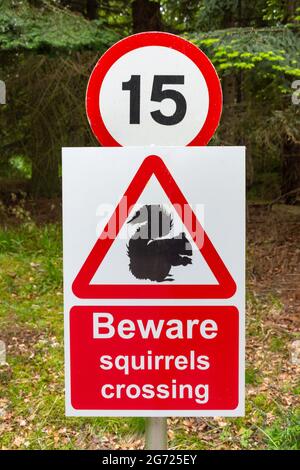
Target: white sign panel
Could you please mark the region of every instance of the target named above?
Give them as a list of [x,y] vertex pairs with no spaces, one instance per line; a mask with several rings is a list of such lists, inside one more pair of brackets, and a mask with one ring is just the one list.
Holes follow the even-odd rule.
[[63,199],[66,387],[66,409],[69,416],[240,416],[244,409],[244,296],[245,248],[245,149],[240,147],[147,147],[118,148],[63,148]]

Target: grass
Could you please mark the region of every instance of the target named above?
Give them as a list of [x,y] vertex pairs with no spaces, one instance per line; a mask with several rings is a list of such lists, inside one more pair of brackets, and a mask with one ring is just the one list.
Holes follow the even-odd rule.
[[[59,449],[142,448],[145,423],[143,418],[65,418],[64,412],[63,315],[61,229],[58,224],[38,226],[29,221],[17,228],[0,229],[0,337],[7,345],[7,366],[0,367],[0,449]],[[246,375],[247,391],[246,417],[242,418],[189,419],[173,418],[169,420],[169,447],[179,449],[300,449],[300,423],[299,394],[300,386],[293,368],[288,366],[287,343],[289,337],[283,332],[270,333],[270,327],[264,324],[268,314],[282,308],[277,298],[259,299],[253,292],[248,295],[248,346]]]
[[248,367],[246,367],[245,376],[245,382],[246,384],[255,385],[261,383],[262,378],[261,380],[260,372],[254,368],[250,366]]

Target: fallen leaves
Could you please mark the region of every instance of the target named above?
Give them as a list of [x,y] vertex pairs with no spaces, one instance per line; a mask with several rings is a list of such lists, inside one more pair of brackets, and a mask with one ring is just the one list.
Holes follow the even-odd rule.
[[[247,358],[246,416],[242,418],[168,418],[169,448],[174,449],[202,448],[209,449],[264,449],[274,444],[266,429],[278,421],[283,433],[288,423],[288,413],[292,413],[300,403],[299,394],[299,368],[297,347],[300,329],[300,249],[300,230],[299,217],[286,217],[284,213],[257,211],[250,209],[250,217],[248,225],[249,256],[248,269],[247,338]],[[0,369],[0,440],[2,449],[44,449],[48,448],[105,449],[143,449],[145,439],[134,430],[129,421],[120,420],[113,426],[108,426],[111,421],[107,417],[107,426],[95,424],[98,420],[72,419],[64,417],[63,395],[64,391],[63,374],[61,290],[57,289],[40,304],[36,294],[26,293],[28,300],[19,298],[15,291],[10,293],[10,303],[1,322],[1,337],[7,345],[8,365]],[[25,317],[21,322],[16,312],[23,301],[29,318],[38,318],[42,307],[47,314],[43,321],[43,328],[28,322]],[[42,262],[27,260],[25,268],[33,280],[37,274],[44,272]],[[11,268],[8,261],[9,269],[7,275],[14,283],[19,277],[15,267]],[[55,317],[53,313],[53,298],[56,302]],[[53,317],[57,321],[57,316],[61,321],[53,326]]]

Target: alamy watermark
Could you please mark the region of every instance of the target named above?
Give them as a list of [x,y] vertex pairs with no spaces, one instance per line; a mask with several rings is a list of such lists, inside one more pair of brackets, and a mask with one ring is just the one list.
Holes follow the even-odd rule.
[[[101,204],[97,207],[96,214],[98,221],[96,225],[96,231],[97,237],[113,239],[118,238],[127,240],[131,238],[143,240],[151,241],[163,238],[168,238],[185,239],[185,234],[192,238],[199,247],[202,247],[204,239],[204,204],[197,204],[192,207],[188,204],[148,204],[132,207],[128,203],[126,196],[124,196],[121,201],[116,212],[113,204]],[[201,219],[201,224],[197,221]]]
[[296,90],[292,93],[292,103],[295,105],[299,105],[300,103],[300,80],[295,80],[292,84],[292,89]]

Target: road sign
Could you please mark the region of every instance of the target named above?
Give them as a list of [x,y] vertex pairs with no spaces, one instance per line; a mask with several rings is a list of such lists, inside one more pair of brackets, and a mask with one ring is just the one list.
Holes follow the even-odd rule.
[[70,313],[71,402],[73,413],[84,409],[86,414],[126,415],[131,414],[146,416],[199,415],[214,410],[214,414],[234,413],[239,404],[238,379],[238,339],[239,315],[236,307],[186,306],[97,306],[73,307]]
[[87,87],[86,102],[87,115],[92,129],[99,142],[105,146],[157,145],[198,146],[206,145],[213,135],[218,125],[222,109],[222,93],[219,78],[212,64],[205,54],[193,44],[175,35],[157,32],[151,32],[133,35],[122,40],[110,48],[99,60],[92,73]]
[[[237,416],[243,414],[244,328],[244,232],[245,204],[244,191],[245,157],[242,147],[146,147],[63,149],[64,261],[66,381],[67,414],[74,416],[118,415],[161,416],[175,415],[198,416]],[[139,368],[133,364],[146,364]]]
[[[235,293],[236,285],[210,239],[201,225],[192,209],[161,158],[152,154],[144,160],[125,192],[111,217],[80,270],[73,283],[73,291],[77,297],[94,299],[109,298],[173,298],[229,298]],[[202,255],[218,282],[214,284],[198,284],[196,279],[193,284],[176,284],[173,279],[167,284],[162,283],[137,285],[129,284],[91,284],[92,280],[118,234],[134,210],[135,205],[152,176],[155,176],[168,197],[171,204],[175,209],[188,231],[189,235]],[[151,271],[153,263],[155,263],[153,244],[149,243],[150,239],[146,233],[145,242],[150,257],[144,255],[143,262],[146,280],[147,269]],[[108,237],[109,227],[115,224],[117,229],[113,237]],[[159,263],[162,264],[162,254],[159,250]],[[119,266],[115,266],[116,274]],[[152,218],[156,215],[153,210]],[[169,266],[168,275],[172,265]],[[165,238],[162,243],[166,244]]]

